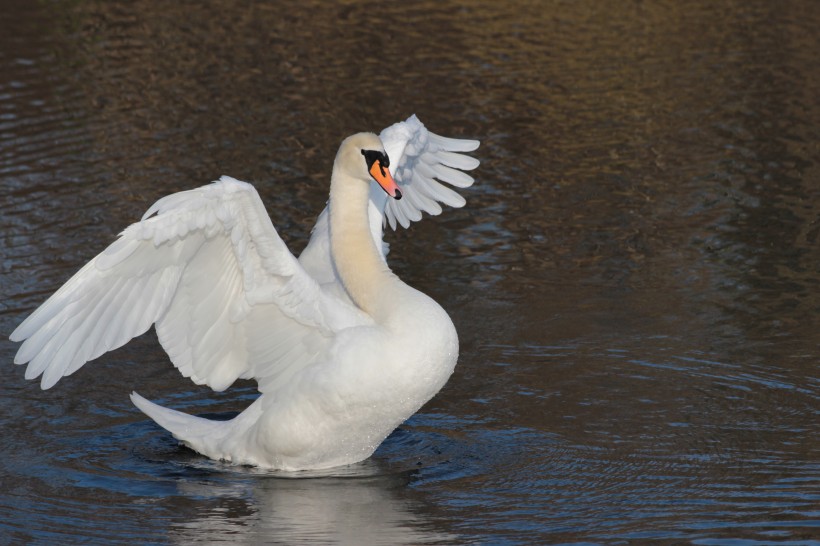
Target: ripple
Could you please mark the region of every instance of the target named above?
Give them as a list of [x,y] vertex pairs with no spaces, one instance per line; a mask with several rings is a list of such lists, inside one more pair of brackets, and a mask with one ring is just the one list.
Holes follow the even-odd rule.
[[392,267],[451,312],[461,338],[460,363],[446,388],[363,463],[320,473],[272,472],[210,461],[186,449],[127,404],[131,388],[190,413],[226,418],[256,396],[248,382],[222,395],[193,387],[172,368],[151,333],[94,362],[43,393],[10,364],[17,346],[0,339],[7,375],[1,395],[0,542],[23,543],[459,543],[810,543],[818,535],[818,300],[817,101],[818,11],[816,3],[726,2],[517,2],[334,4],[311,1],[287,6],[139,2],[16,2],[14,18],[0,18],[0,218],[0,331],[6,332],[161,195],[202,184],[223,173],[254,181],[283,235],[297,247],[306,243],[310,223],[325,203],[327,177],[338,141],[353,131],[384,126],[415,111],[435,132],[482,139],[476,185],[464,192],[469,204],[390,235]]

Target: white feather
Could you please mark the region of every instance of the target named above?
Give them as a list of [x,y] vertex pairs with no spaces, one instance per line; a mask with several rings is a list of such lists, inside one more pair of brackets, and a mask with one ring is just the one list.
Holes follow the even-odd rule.
[[[332,331],[371,321],[351,303],[330,299],[296,261],[273,228],[253,186],[225,177],[211,185],[162,198],[150,208],[140,223],[128,227],[112,245],[80,271],[12,333],[11,340],[26,340],[15,359],[19,365],[28,362],[27,379],[43,374],[42,387],[47,388],[88,361],[127,342],[156,323],[160,341],[182,373],[222,391],[242,374],[258,378],[276,374],[277,366],[290,364],[255,357],[248,347],[264,346],[266,337],[294,320],[302,328]],[[248,299],[247,287],[253,288],[253,306],[270,306],[282,312],[271,313],[267,331],[255,333],[262,339],[248,339],[243,329],[249,307],[231,303]],[[316,312],[317,307],[334,310],[326,315]],[[264,238],[264,244],[250,244],[254,237]],[[266,257],[254,251],[265,247]],[[311,359],[302,358],[303,366]]]

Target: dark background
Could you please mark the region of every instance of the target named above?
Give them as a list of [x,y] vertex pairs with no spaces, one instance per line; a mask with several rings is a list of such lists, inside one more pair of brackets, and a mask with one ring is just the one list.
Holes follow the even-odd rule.
[[731,1],[295,2],[0,1],[0,332],[6,337],[23,318],[162,195],[198,186],[226,174],[255,183],[282,237],[298,253],[326,199],[331,164],[340,140],[355,131],[377,131],[414,113],[436,134],[482,140],[475,186],[462,192],[468,204],[389,235],[391,266],[405,281],[434,297],[449,311],[461,335],[461,356],[455,374],[441,393],[388,439],[371,460],[328,476],[298,480],[208,461],[183,449],[129,404],[130,390],[191,413],[221,414],[242,409],[255,397],[252,382],[216,395],[178,376],[151,333],[97,360],[45,393],[11,364],[17,345],[0,340],[4,379],[0,392],[0,542],[453,543],[613,542],[655,539],[703,544],[804,543],[820,538],[819,376],[820,236],[820,2]]

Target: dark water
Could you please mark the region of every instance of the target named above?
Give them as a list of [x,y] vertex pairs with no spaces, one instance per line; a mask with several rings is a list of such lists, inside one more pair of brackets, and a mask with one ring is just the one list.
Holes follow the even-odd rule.
[[392,266],[406,281],[435,297],[451,314],[463,341],[459,367],[444,391],[389,438],[372,459],[348,469],[298,479],[213,463],[180,448],[127,401],[130,390],[194,414],[228,414],[247,405],[256,392],[250,382],[216,395],[178,376],[151,333],[90,364],[46,393],[11,364],[17,346],[0,340],[3,380],[0,396],[0,543],[547,543],[690,542],[698,544],[808,544],[820,541],[820,71],[820,3],[812,1],[673,1],[300,3],[0,0],[0,332],[4,337],[52,291],[162,195],[203,184],[224,173],[256,184],[281,234],[298,252],[326,198],[331,163],[340,140],[352,132],[382,128],[415,112],[436,133],[482,139],[476,186],[464,192],[468,205],[390,236]]

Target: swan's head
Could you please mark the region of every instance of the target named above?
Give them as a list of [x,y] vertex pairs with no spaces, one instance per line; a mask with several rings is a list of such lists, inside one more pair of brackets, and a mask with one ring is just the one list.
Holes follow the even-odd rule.
[[371,180],[375,180],[387,194],[395,199],[401,199],[402,193],[389,171],[389,158],[379,137],[372,133],[359,133],[349,137],[343,141],[336,158],[336,167],[342,169],[350,176],[364,181],[369,184]]

